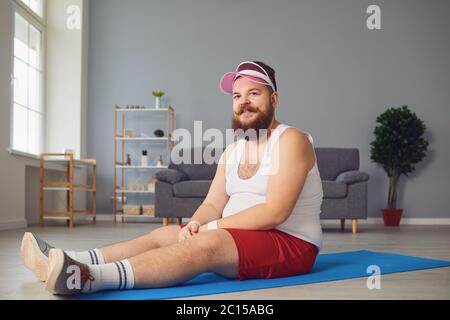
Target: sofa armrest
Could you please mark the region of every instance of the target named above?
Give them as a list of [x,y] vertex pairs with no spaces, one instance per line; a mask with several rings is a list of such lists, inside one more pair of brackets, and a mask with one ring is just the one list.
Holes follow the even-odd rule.
[[347,184],[351,184],[359,182],[363,182],[369,180],[369,176],[367,173],[360,171],[347,171],[339,174],[336,179],[337,182],[341,182]]
[[165,169],[157,172],[156,171],[155,178],[158,180],[172,184],[172,185],[181,181],[188,180],[189,180],[189,177],[184,173],[180,171],[173,169]]

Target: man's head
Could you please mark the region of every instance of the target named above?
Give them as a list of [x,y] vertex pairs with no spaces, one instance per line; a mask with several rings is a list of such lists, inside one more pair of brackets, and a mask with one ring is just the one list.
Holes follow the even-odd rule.
[[274,118],[274,112],[278,102],[278,96],[274,70],[270,66],[258,61],[247,61],[242,63],[237,67],[236,72],[230,72],[223,76],[220,84],[223,92],[227,94],[231,94],[233,98],[233,111],[232,126],[234,130],[241,129],[245,131],[249,129],[255,129],[258,134],[260,129],[268,129]]

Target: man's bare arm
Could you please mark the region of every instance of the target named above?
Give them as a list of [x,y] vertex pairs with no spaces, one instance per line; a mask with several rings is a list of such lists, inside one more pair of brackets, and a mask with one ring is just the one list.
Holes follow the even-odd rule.
[[234,143],[229,146],[226,149],[222,154],[219,161],[217,168],[216,173],[206,197],[202,203],[193,215],[192,220],[198,221],[202,225],[206,224],[211,221],[219,219],[222,217],[222,213],[229,198],[228,194],[226,192],[226,182],[225,173],[226,161],[228,154],[232,151],[235,146]]

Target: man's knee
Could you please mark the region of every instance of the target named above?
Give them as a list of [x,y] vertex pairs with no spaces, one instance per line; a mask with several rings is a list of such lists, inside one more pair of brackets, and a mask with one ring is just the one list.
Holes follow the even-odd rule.
[[161,247],[163,247],[174,244],[178,242],[179,226],[165,226],[154,230],[153,231],[149,233],[149,237]]
[[228,233],[224,230],[216,230],[214,231],[210,231],[199,234],[189,239],[192,240],[192,247],[199,252],[198,253],[203,255],[207,257],[207,258],[211,257],[215,255],[222,254],[226,249],[229,244],[230,239]]

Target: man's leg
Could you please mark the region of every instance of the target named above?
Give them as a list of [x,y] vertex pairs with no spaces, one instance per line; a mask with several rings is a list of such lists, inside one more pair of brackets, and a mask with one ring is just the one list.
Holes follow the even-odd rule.
[[[142,288],[154,288],[171,286],[182,283],[203,272],[210,271],[215,272],[229,278],[236,278],[238,270],[238,252],[232,236],[225,230],[219,229],[198,234],[186,240],[164,247],[154,249],[131,258],[103,265],[86,265],[73,260],[59,249],[50,250],[50,272],[46,290],[56,294],[76,294],[82,292],[86,293],[107,290]],[[81,287],[69,287],[74,265],[80,270],[81,278]]]
[[150,251],[128,259],[132,267],[134,274],[134,288],[147,288],[166,287],[184,282],[203,272],[212,271],[229,278],[236,278],[238,267],[238,253],[236,245],[231,235],[226,230],[222,229],[204,232],[171,246]]
[[[65,251],[70,257],[79,262],[86,264],[102,264],[115,261],[119,261],[153,249],[170,245],[178,242],[179,226],[167,226],[155,230],[145,235],[135,239],[119,243],[102,248],[79,252],[71,251]],[[30,270],[42,281],[46,281],[48,272],[48,252],[54,247],[47,243],[31,233],[27,232],[23,236],[21,248],[21,257],[24,264]]]
[[169,246],[178,242],[178,235],[180,231],[180,226],[165,226],[154,230],[147,234],[134,239],[110,245],[99,249],[99,250],[103,256],[105,263],[117,261],[135,256],[153,249]]

